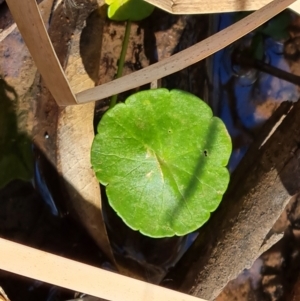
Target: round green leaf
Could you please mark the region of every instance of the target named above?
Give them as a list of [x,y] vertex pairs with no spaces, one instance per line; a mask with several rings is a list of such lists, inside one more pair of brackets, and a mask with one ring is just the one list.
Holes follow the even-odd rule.
[[129,227],[151,237],[166,237],[176,235],[184,235],[195,230],[201,226],[209,219],[210,215],[218,206],[228,185],[229,179],[229,173],[226,167],[231,151],[231,141],[223,122],[218,118],[212,116],[212,112],[208,105],[196,97],[183,91],[175,90],[158,89],[140,92],[130,96],[125,103],[119,104],[112,109],[105,113],[97,128],[98,132],[92,145],[91,158],[92,165],[99,181],[106,186],[106,190],[110,204]]
[[118,21],[125,21],[129,20],[134,21],[139,21],[146,18],[147,17],[153,12],[154,8],[154,6],[142,0],[106,0],[106,4],[110,5],[109,6],[108,11],[108,17],[113,20]]

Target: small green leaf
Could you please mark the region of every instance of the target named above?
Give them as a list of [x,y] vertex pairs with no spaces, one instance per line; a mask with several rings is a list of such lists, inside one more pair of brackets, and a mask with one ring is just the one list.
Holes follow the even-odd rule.
[[147,17],[153,12],[154,8],[154,6],[142,0],[106,0],[105,2],[109,5],[108,12],[108,17],[113,20],[118,21],[128,21],[126,20],[135,21],[139,21],[146,18]]
[[110,204],[129,227],[151,237],[167,237],[175,235],[184,235],[195,230],[200,227],[209,219],[210,215],[217,208],[228,185],[229,179],[229,173],[226,167],[231,151],[231,141],[224,124],[219,118],[212,116],[212,112],[208,105],[195,96],[183,91],[175,90],[158,89],[140,92],[130,96],[125,103],[118,104],[112,109],[106,112],[98,126],[98,132],[92,145],[91,158],[92,165],[99,181],[106,186],[106,190]]

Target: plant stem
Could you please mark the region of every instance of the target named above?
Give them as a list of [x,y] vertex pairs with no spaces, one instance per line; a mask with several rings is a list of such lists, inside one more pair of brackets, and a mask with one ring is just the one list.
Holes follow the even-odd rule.
[[[116,79],[121,77],[123,73],[123,70],[125,59],[126,54],[128,46],[130,33],[131,27],[131,22],[129,19],[126,24],[125,34],[124,37],[122,45],[122,48],[119,60],[117,73],[116,78]],[[110,102],[110,109],[116,105],[118,94],[115,95],[113,95]]]

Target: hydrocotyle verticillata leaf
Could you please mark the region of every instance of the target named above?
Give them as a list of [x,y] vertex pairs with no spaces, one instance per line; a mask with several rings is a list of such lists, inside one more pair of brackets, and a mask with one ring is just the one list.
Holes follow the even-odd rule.
[[228,185],[229,179],[229,173],[226,167],[231,153],[231,140],[223,122],[218,118],[213,116],[210,107],[197,97],[186,92],[178,90],[159,89],[140,92],[130,96],[125,103],[119,104],[112,109],[105,113],[98,126],[98,132],[92,145],[91,158],[92,165],[99,181],[106,186],[106,190],[110,204],[129,227],[151,237],[167,237],[177,235],[184,235],[195,230],[203,225],[209,218],[211,213],[217,208]]
[[153,11],[154,10],[154,6],[148,3],[143,0],[105,0],[106,4],[109,5],[108,10],[108,17],[113,20],[118,21],[128,21],[126,20],[135,21],[139,21],[144,19],[150,15]]

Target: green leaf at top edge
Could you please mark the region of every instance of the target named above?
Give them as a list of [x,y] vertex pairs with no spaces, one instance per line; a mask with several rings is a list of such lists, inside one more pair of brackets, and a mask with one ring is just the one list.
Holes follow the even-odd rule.
[[148,3],[143,0],[106,0],[106,4],[110,5],[109,6],[108,11],[108,17],[113,20],[118,21],[128,21],[126,20],[135,21],[139,21],[144,19],[150,15],[153,11],[154,10],[154,6]]
[[209,219],[210,215],[219,205],[229,182],[229,173],[226,167],[231,153],[231,140],[223,123],[218,117],[213,117],[212,112],[208,105],[198,98],[186,92],[175,90],[158,89],[140,92],[130,96],[125,103],[119,104],[105,113],[98,126],[98,132],[92,145],[91,156],[92,165],[98,179],[105,186],[110,205],[129,227],[151,237],[168,237],[176,235],[184,235],[195,230],[200,227]]

